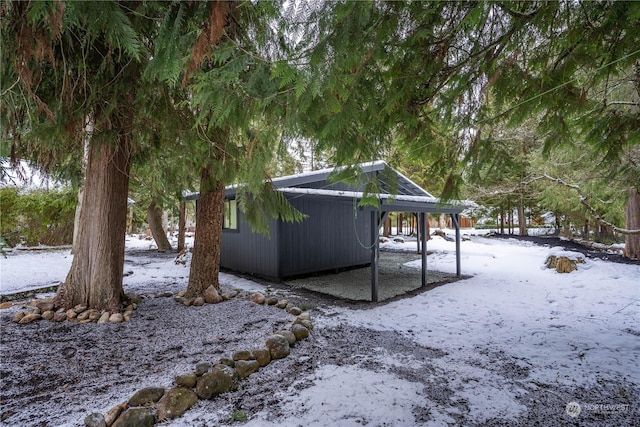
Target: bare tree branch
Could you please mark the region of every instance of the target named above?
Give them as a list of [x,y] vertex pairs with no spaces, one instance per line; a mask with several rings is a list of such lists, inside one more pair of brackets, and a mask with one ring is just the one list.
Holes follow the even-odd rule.
[[574,184],[570,184],[566,182],[559,178],[553,177],[546,174],[539,178],[533,178],[536,179],[545,178],[552,181],[574,190],[578,192],[580,202],[589,212],[596,220],[610,227],[615,231],[622,234],[640,234],[640,229],[632,230],[621,228],[603,219],[593,207],[587,202],[586,198],[587,197],[583,195],[579,186]]

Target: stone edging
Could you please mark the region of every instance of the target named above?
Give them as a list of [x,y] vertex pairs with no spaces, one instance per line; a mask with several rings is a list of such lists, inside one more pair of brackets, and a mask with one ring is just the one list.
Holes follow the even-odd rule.
[[[66,310],[62,308],[54,312],[54,304],[52,298],[35,299],[25,306],[26,310],[19,311],[14,314],[13,319],[16,323],[24,324],[43,319],[57,322],[70,321],[76,321],[81,324],[86,323],[119,323],[129,321],[133,313],[141,302],[142,298],[138,296],[127,296],[131,302],[125,309],[123,313],[117,312],[111,312],[104,310],[89,309],[84,304],[79,304],[72,308]],[[0,304],[0,309],[9,308],[18,304],[11,302]]]
[[[224,290],[218,302],[234,298],[246,298],[255,303],[271,305],[285,310],[296,317],[290,326],[267,337],[263,347],[250,350],[240,349],[234,352],[230,358],[221,358],[214,365],[204,362],[196,364],[194,371],[176,376],[172,387],[150,387],[139,390],[126,402],[115,406],[104,414],[98,413],[89,414],[84,421],[86,427],[119,427],[152,426],[159,422],[180,417],[200,400],[214,399],[217,395],[237,389],[240,380],[246,378],[271,362],[288,356],[292,345],[296,342],[308,338],[313,328],[310,313],[292,305],[286,300],[279,300],[274,297],[265,297],[260,291],[249,294],[234,290],[230,291]],[[185,299],[183,291],[174,297],[174,301],[187,305],[202,305],[206,301],[195,302],[199,298]]]

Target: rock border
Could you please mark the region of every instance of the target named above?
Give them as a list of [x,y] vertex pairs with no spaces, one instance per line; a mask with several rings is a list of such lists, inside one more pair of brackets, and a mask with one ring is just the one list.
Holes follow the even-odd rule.
[[18,303],[8,302],[0,304],[0,309],[4,309],[12,307],[16,305],[21,305],[26,309],[16,312],[13,316],[13,321],[20,324],[24,324],[39,320],[48,320],[56,322],[72,321],[80,324],[89,323],[118,323],[130,321],[132,315],[142,301],[142,297],[135,295],[126,295],[130,303],[123,312],[91,309],[81,303],[72,308],[68,309],[61,308],[55,311],[54,310],[53,298],[34,299],[29,303]]
[[[218,302],[234,298],[245,298],[257,304],[273,306],[285,310],[296,318],[290,325],[266,337],[263,345],[252,349],[238,349],[227,357],[222,357],[213,364],[202,362],[196,364],[193,371],[176,376],[171,386],[163,387],[149,387],[139,390],[127,401],[114,406],[105,413],[91,413],[84,418],[84,425],[88,427],[119,427],[152,426],[163,421],[178,418],[201,400],[211,400],[223,393],[238,389],[239,382],[276,360],[287,357],[295,343],[309,337],[314,327],[311,321],[311,314],[293,305],[286,300],[271,296],[267,297],[261,292],[246,293],[239,290],[223,290]],[[196,303],[197,298],[184,299],[184,290],[174,296],[174,300],[185,305],[202,305],[206,302],[204,297]]]

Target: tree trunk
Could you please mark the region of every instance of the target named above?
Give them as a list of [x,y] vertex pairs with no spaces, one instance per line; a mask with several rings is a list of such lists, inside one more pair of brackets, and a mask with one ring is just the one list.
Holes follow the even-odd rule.
[[131,235],[133,232],[133,224],[134,208],[132,204],[129,208],[129,212],[127,228],[127,234]]
[[94,309],[120,310],[124,296],[122,284],[123,271],[128,191],[131,127],[129,122],[119,128],[115,144],[93,142],[90,146],[84,193],[74,258],[65,282],[59,287],[55,300],[55,306],[69,308],[81,304]]
[[185,296],[189,298],[201,296],[206,288],[212,285],[219,290],[219,265],[221,250],[221,242],[224,201],[224,183],[214,178],[211,169],[210,165],[202,169],[199,196],[196,213],[196,228],[193,252],[188,286]]
[[[78,202],[75,213],[74,222],[74,227],[72,245],[72,253],[75,253],[77,237],[79,229],[81,212],[84,195],[84,188],[85,184],[83,180],[78,191]],[[86,173],[89,151],[89,144],[90,136],[93,131],[93,125],[89,119],[85,129],[85,134],[83,140],[83,156],[81,166],[82,175],[86,177]]]
[[80,218],[82,206],[84,195],[84,184],[78,189],[78,196],[77,194],[78,201],[75,212],[74,223],[74,227],[72,245],[72,253],[76,252],[77,241],[78,233],[80,225]]
[[613,232],[610,226],[606,224],[602,223],[600,223],[600,237],[601,243],[610,243],[610,242],[613,238]]
[[179,209],[178,232],[178,237],[177,248],[178,252],[182,252],[185,248],[185,242],[186,220],[186,203],[184,200],[180,202]]
[[443,229],[447,228],[447,220],[445,214],[440,214],[439,217],[439,228]]
[[[636,230],[640,229],[640,192],[634,188],[630,192],[625,208],[626,226],[627,230]],[[625,234],[625,246],[624,255],[629,258],[634,259],[640,259],[640,234]]]
[[587,240],[589,239],[589,219],[587,218],[585,218],[583,228],[583,238]]
[[507,220],[508,234],[511,235],[513,234],[513,211],[510,199],[508,202],[507,215]]
[[158,205],[155,196],[147,209],[147,221],[152,235],[158,248],[158,252],[164,252],[172,250],[171,245],[167,237],[165,229],[163,227],[162,215],[163,213],[162,208]]
[[526,217],[524,204],[522,199],[518,205],[518,218],[519,234],[520,236],[524,236],[528,235]]
[[403,232],[403,217],[402,213],[398,213],[397,224],[397,228],[396,233],[397,235],[401,235]]
[[384,222],[383,227],[383,236],[388,237],[391,235],[391,219],[388,215]]

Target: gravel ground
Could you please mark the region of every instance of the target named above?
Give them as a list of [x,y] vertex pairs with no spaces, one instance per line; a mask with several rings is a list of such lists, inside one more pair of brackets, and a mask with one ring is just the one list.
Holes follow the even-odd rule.
[[[231,421],[235,410],[250,417],[257,414],[266,421],[277,422],[283,415],[282,399],[284,395],[299,392],[313,385],[307,378],[319,367],[327,365],[354,366],[376,372],[391,372],[399,377],[420,384],[424,398],[432,404],[450,407],[456,425],[550,425],[611,426],[638,425],[640,405],[638,385],[624,382],[596,384],[589,388],[569,388],[559,383],[544,384],[530,380],[527,367],[517,358],[501,353],[487,355],[487,349],[477,348],[477,354],[463,357],[435,348],[418,346],[399,332],[377,331],[344,324],[323,327],[324,308],[340,305],[365,310],[373,306],[370,302],[340,300],[333,296],[302,289],[291,290],[283,284],[268,284],[272,293],[309,309],[318,324],[310,338],[295,345],[290,356],[273,362],[242,382],[239,390],[222,395],[212,401],[200,402],[182,418],[170,425],[206,426],[239,424]],[[135,391],[148,386],[170,386],[175,375],[191,371],[197,362],[213,362],[242,348],[249,348],[264,341],[266,336],[291,322],[292,316],[274,307],[257,305],[245,300],[233,300],[219,304],[187,308],[167,298],[144,299],[129,323],[103,325],[38,322],[19,326],[10,319],[17,308],[0,311],[1,334],[0,387],[1,426],[42,426],[83,425],[83,418],[90,412],[104,412],[129,398]],[[527,409],[518,420],[504,420],[498,417],[478,423],[474,422],[469,404],[463,399],[451,400],[454,385],[448,372],[435,362],[444,360],[460,365],[481,366],[496,371],[505,387],[520,389],[520,401]],[[578,422],[563,412],[569,398],[575,398],[587,402],[599,401],[602,396],[627,396],[631,410],[612,413],[592,412],[581,415]],[[150,292],[178,292],[180,284],[159,281],[126,291],[144,294]],[[416,425],[433,420],[426,402],[413,410]],[[410,361],[390,366],[381,362],[380,354],[389,354],[398,361]],[[130,262],[135,262],[136,253],[129,253]],[[157,254],[169,258],[173,254]]]
[[[378,284],[379,301],[391,300],[391,301],[406,297],[408,292],[422,292],[447,283],[461,279],[452,275],[427,269],[427,285],[422,287],[421,269],[405,266],[404,264],[411,261],[420,260],[421,256],[414,253],[385,251],[381,251],[379,259],[379,277]],[[339,273],[314,276],[289,281],[285,284],[294,289],[302,289],[333,296],[340,300],[364,301],[371,302],[371,267],[360,268],[347,270]]]

